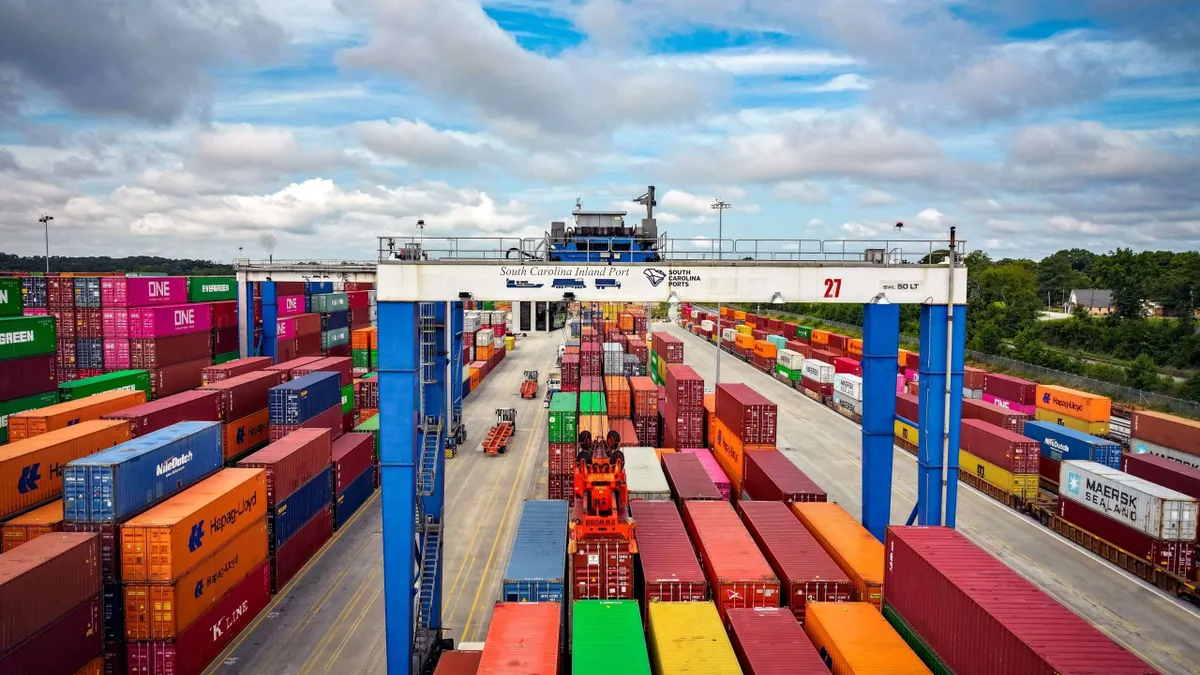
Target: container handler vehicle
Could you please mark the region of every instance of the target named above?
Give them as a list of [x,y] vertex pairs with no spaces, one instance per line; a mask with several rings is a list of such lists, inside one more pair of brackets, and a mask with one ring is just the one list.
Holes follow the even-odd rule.
[[522,399],[532,399],[536,398],[538,386],[538,380],[539,374],[537,370],[526,370],[524,373],[524,380],[521,385],[520,394]]
[[574,596],[580,599],[611,599],[632,598],[632,586],[626,586],[623,592],[613,580],[624,575],[616,568],[623,567],[631,579],[633,557],[636,553],[635,524],[629,516],[629,495],[626,481],[624,453],[620,449],[620,434],[611,430],[604,439],[593,440],[589,431],[580,432],[575,463],[574,488],[574,515],[571,522],[569,551],[575,583]]
[[497,408],[496,413],[496,423],[487,433],[481,445],[485,454],[492,455],[504,454],[507,449],[507,442],[515,432],[516,410],[512,408]]

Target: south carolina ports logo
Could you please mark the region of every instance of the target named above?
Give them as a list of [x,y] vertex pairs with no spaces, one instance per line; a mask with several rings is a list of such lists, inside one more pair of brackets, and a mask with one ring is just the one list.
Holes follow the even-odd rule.
[[664,271],[656,268],[649,268],[644,270],[644,274],[653,287],[657,287],[666,279],[667,275]]

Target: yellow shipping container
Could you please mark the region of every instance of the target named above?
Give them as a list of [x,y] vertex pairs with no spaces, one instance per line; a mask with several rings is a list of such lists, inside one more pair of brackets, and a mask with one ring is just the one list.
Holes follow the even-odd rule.
[[506,351],[511,351],[515,349],[515,340],[514,336],[510,335],[505,335],[505,347]]
[[742,675],[742,671],[714,604],[710,602],[655,602],[648,606],[648,644],[652,670],[655,675]]
[[742,324],[735,327],[735,329],[738,334],[750,336],[752,335],[752,328],[746,324]]
[[915,445],[919,444],[919,438],[917,428],[913,426],[904,423],[897,420],[894,423],[894,433],[896,438]]
[[1055,385],[1037,385],[1036,406],[1039,410],[1053,411],[1061,415],[1088,422],[1108,422],[1111,416],[1111,398]]
[[1038,407],[1035,411],[1035,420],[1055,423],[1080,432],[1100,437],[1107,436],[1110,430],[1110,420],[1091,422],[1085,420],[1067,416],[1054,411]]
[[852,581],[855,601],[868,603],[877,609],[881,606],[885,556],[884,545],[838,504],[827,502],[792,503],[792,509],[808,530]]
[[930,671],[917,655],[874,607],[861,602],[845,603],[809,602],[806,606],[805,632],[826,661],[833,675],[932,675]]
[[961,472],[973,474],[981,479],[1006,491],[1027,500],[1036,500],[1039,492],[1039,474],[1014,474],[995,465],[979,458],[964,450],[960,450],[959,464]]

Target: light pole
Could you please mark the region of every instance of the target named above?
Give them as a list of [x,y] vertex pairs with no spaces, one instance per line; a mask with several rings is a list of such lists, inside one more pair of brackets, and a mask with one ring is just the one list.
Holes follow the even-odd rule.
[[[716,360],[716,368],[714,386],[714,390],[720,379],[720,374],[721,354],[723,350],[723,339],[721,333],[721,303],[717,302],[716,334],[718,350]],[[723,211],[730,208],[730,204],[718,199],[710,207],[718,212],[718,237],[717,244],[720,257],[723,258]]]
[[39,218],[39,222],[43,224],[45,228],[46,268],[46,276],[50,276],[50,257],[49,248],[48,223],[54,218],[48,215],[44,215]]

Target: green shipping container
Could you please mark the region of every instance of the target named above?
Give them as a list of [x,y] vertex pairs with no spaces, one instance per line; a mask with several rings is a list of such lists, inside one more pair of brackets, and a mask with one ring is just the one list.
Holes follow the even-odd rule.
[[353,412],[355,400],[354,399],[354,385],[351,383],[341,388],[342,410],[343,415]]
[[581,600],[574,602],[571,632],[572,650],[572,675],[609,675],[616,672],[625,675],[650,675],[651,670],[638,602],[634,600]]
[[367,366],[374,369],[379,367],[379,359],[377,350],[370,350],[369,354],[370,366]]
[[334,330],[324,331],[321,335],[321,343],[322,349],[328,349],[332,347],[343,345],[349,342],[349,328],[339,328]]
[[573,443],[577,442],[578,424],[578,396],[571,392],[557,392],[551,398],[548,417],[548,443]]
[[216,366],[222,364],[235,360],[239,358],[239,351],[232,351],[220,354],[219,354],[214,357],[213,362]]
[[2,277],[0,280],[0,317],[21,316],[24,308],[23,301],[23,297],[22,284],[20,278],[8,277]]
[[884,617],[908,645],[935,675],[954,675],[954,673],[933,650],[904,620],[889,604],[883,604],[882,613]]
[[352,352],[352,366],[355,368],[360,368],[371,369],[370,350],[364,349],[354,349]]
[[236,300],[237,296],[236,277],[188,277],[188,292],[189,302],[210,302]]
[[811,340],[811,333],[813,329],[811,327],[803,326],[797,326],[796,337],[802,340]]
[[665,383],[661,379],[658,372],[659,368],[659,358],[656,352],[652,348],[649,352],[649,368],[648,366],[649,375],[654,383],[657,385],[664,385]]
[[376,414],[358,424],[353,430],[354,432],[367,433],[372,433],[374,440],[373,444],[374,446],[373,456],[376,463],[379,459],[379,415]]
[[4,360],[55,353],[57,346],[56,320],[52,317],[30,317],[19,316],[0,319],[0,360]]
[[148,398],[151,396],[150,377],[148,370],[124,370],[59,384],[59,397],[63,402],[77,400],[95,394],[109,391],[122,390],[139,390],[145,392]]
[[59,399],[57,390],[22,398],[0,402],[0,444],[8,443],[8,418],[12,415],[57,404]]
[[580,394],[579,401],[579,410],[581,414],[607,414],[606,398],[604,393],[596,392],[585,392]]
[[329,313],[349,310],[347,293],[335,292],[337,293],[316,294],[311,296],[311,311],[319,313]]
[[491,311],[495,309],[493,301],[482,301],[482,311]]

